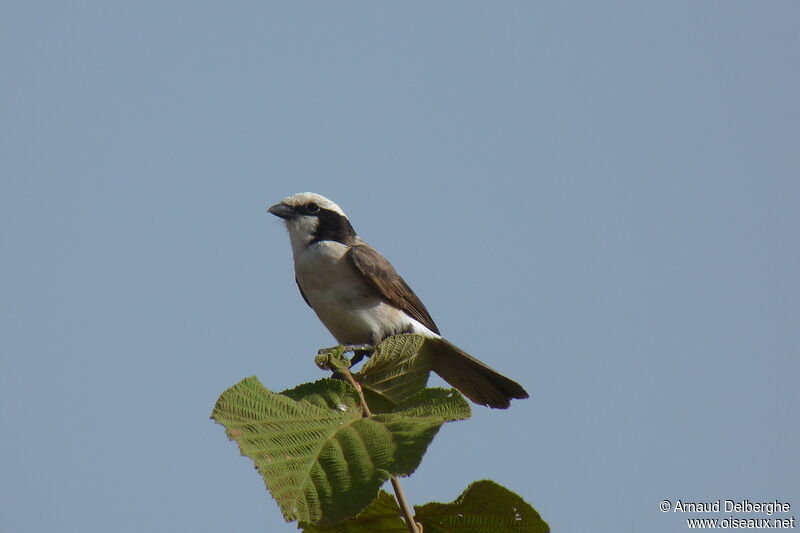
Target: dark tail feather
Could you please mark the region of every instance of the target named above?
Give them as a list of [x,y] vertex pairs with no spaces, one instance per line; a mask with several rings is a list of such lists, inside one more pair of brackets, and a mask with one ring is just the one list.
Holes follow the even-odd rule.
[[505,409],[509,407],[511,399],[524,399],[529,397],[528,393],[516,382],[500,374],[491,368],[444,339],[430,339],[435,352],[434,357],[433,370],[452,386],[458,390],[473,402],[493,408]]

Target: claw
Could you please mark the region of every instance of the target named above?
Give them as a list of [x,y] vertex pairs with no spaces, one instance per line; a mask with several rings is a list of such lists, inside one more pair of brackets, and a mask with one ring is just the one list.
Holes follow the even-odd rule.
[[318,350],[318,354],[329,353],[336,353],[359,352],[371,352],[375,349],[372,345],[368,344],[351,344],[349,345],[339,345],[328,348],[323,348]]
[[354,344],[350,345],[343,345],[344,352],[370,352],[374,350],[373,346],[369,344]]
[[348,352],[353,352],[354,356],[349,361],[349,366],[351,367],[358,363],[367,355],[374,351],[374,346],[367,344],[354,344],[350,345],[339,345],[328,348],[323,348],[318,350],[318,359],[323,362],[327,357],[320,359],[320,356],[327,356],[333,355],[337,357],[341,357]]

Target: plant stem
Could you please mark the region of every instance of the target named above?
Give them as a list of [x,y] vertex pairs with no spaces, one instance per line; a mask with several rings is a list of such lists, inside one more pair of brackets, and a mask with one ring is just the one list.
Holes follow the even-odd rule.
[[[395,495],[397,501],[400,508],[409,531],[409,533],[421,533],[420,526],[414,521],[411,509],[405,497],[405,495],[399,480],[396,476],[392,476],[390,479]],[[359,395],[360,401],[365,417],[371,416],[372,414],[365,399],[362,388],[352,375],[350,371],[345,369],[344,371],[338,370],[357,391]]]
[[416,523],[413,519],[412,512],[406,499],[402,488],[398,479],[394,475],[391,479],[391,483],[395,492],[395,496],[403,514],[410,533],[420,533]]

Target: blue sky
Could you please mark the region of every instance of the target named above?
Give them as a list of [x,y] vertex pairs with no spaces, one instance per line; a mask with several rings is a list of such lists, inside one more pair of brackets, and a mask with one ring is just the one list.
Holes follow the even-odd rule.
[[286,233],[265,208],[289,194],[310,189],[342,205],[359,234],[389,258],[425,303],[447,338],[525,385],[532,397],[503,412],[476,408],[473,420],[446,425],[405,487],[412,504],[454,499],[473,479],[494,478],[532,503],[556,531],[682,531],[686,515],[658,511],[661,499],[785,501],[800,509],[800,433],[798,429],[800,218],[800,104],[800,4],[787,1],[404,3],[41,3],[9,1],[0,8],[0,239],[0,423],[0,514],[8,532],[295,530],[281,519],[257,474],[208,416],[219,392],[254,373],[274,391],[322,376],[312,364],[316,349],[334,343],[295,290]]

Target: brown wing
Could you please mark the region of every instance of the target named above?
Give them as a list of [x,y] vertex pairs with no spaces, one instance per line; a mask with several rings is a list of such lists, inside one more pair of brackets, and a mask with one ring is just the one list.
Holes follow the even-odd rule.
[[371,286],[375,288],[383,298],[406,313],[432,331],[439,334],[438,329],[424,305],[391,265],[388,260],[371,247],[363,243],[353,244],[347,255],[349,260],[365,278]]

